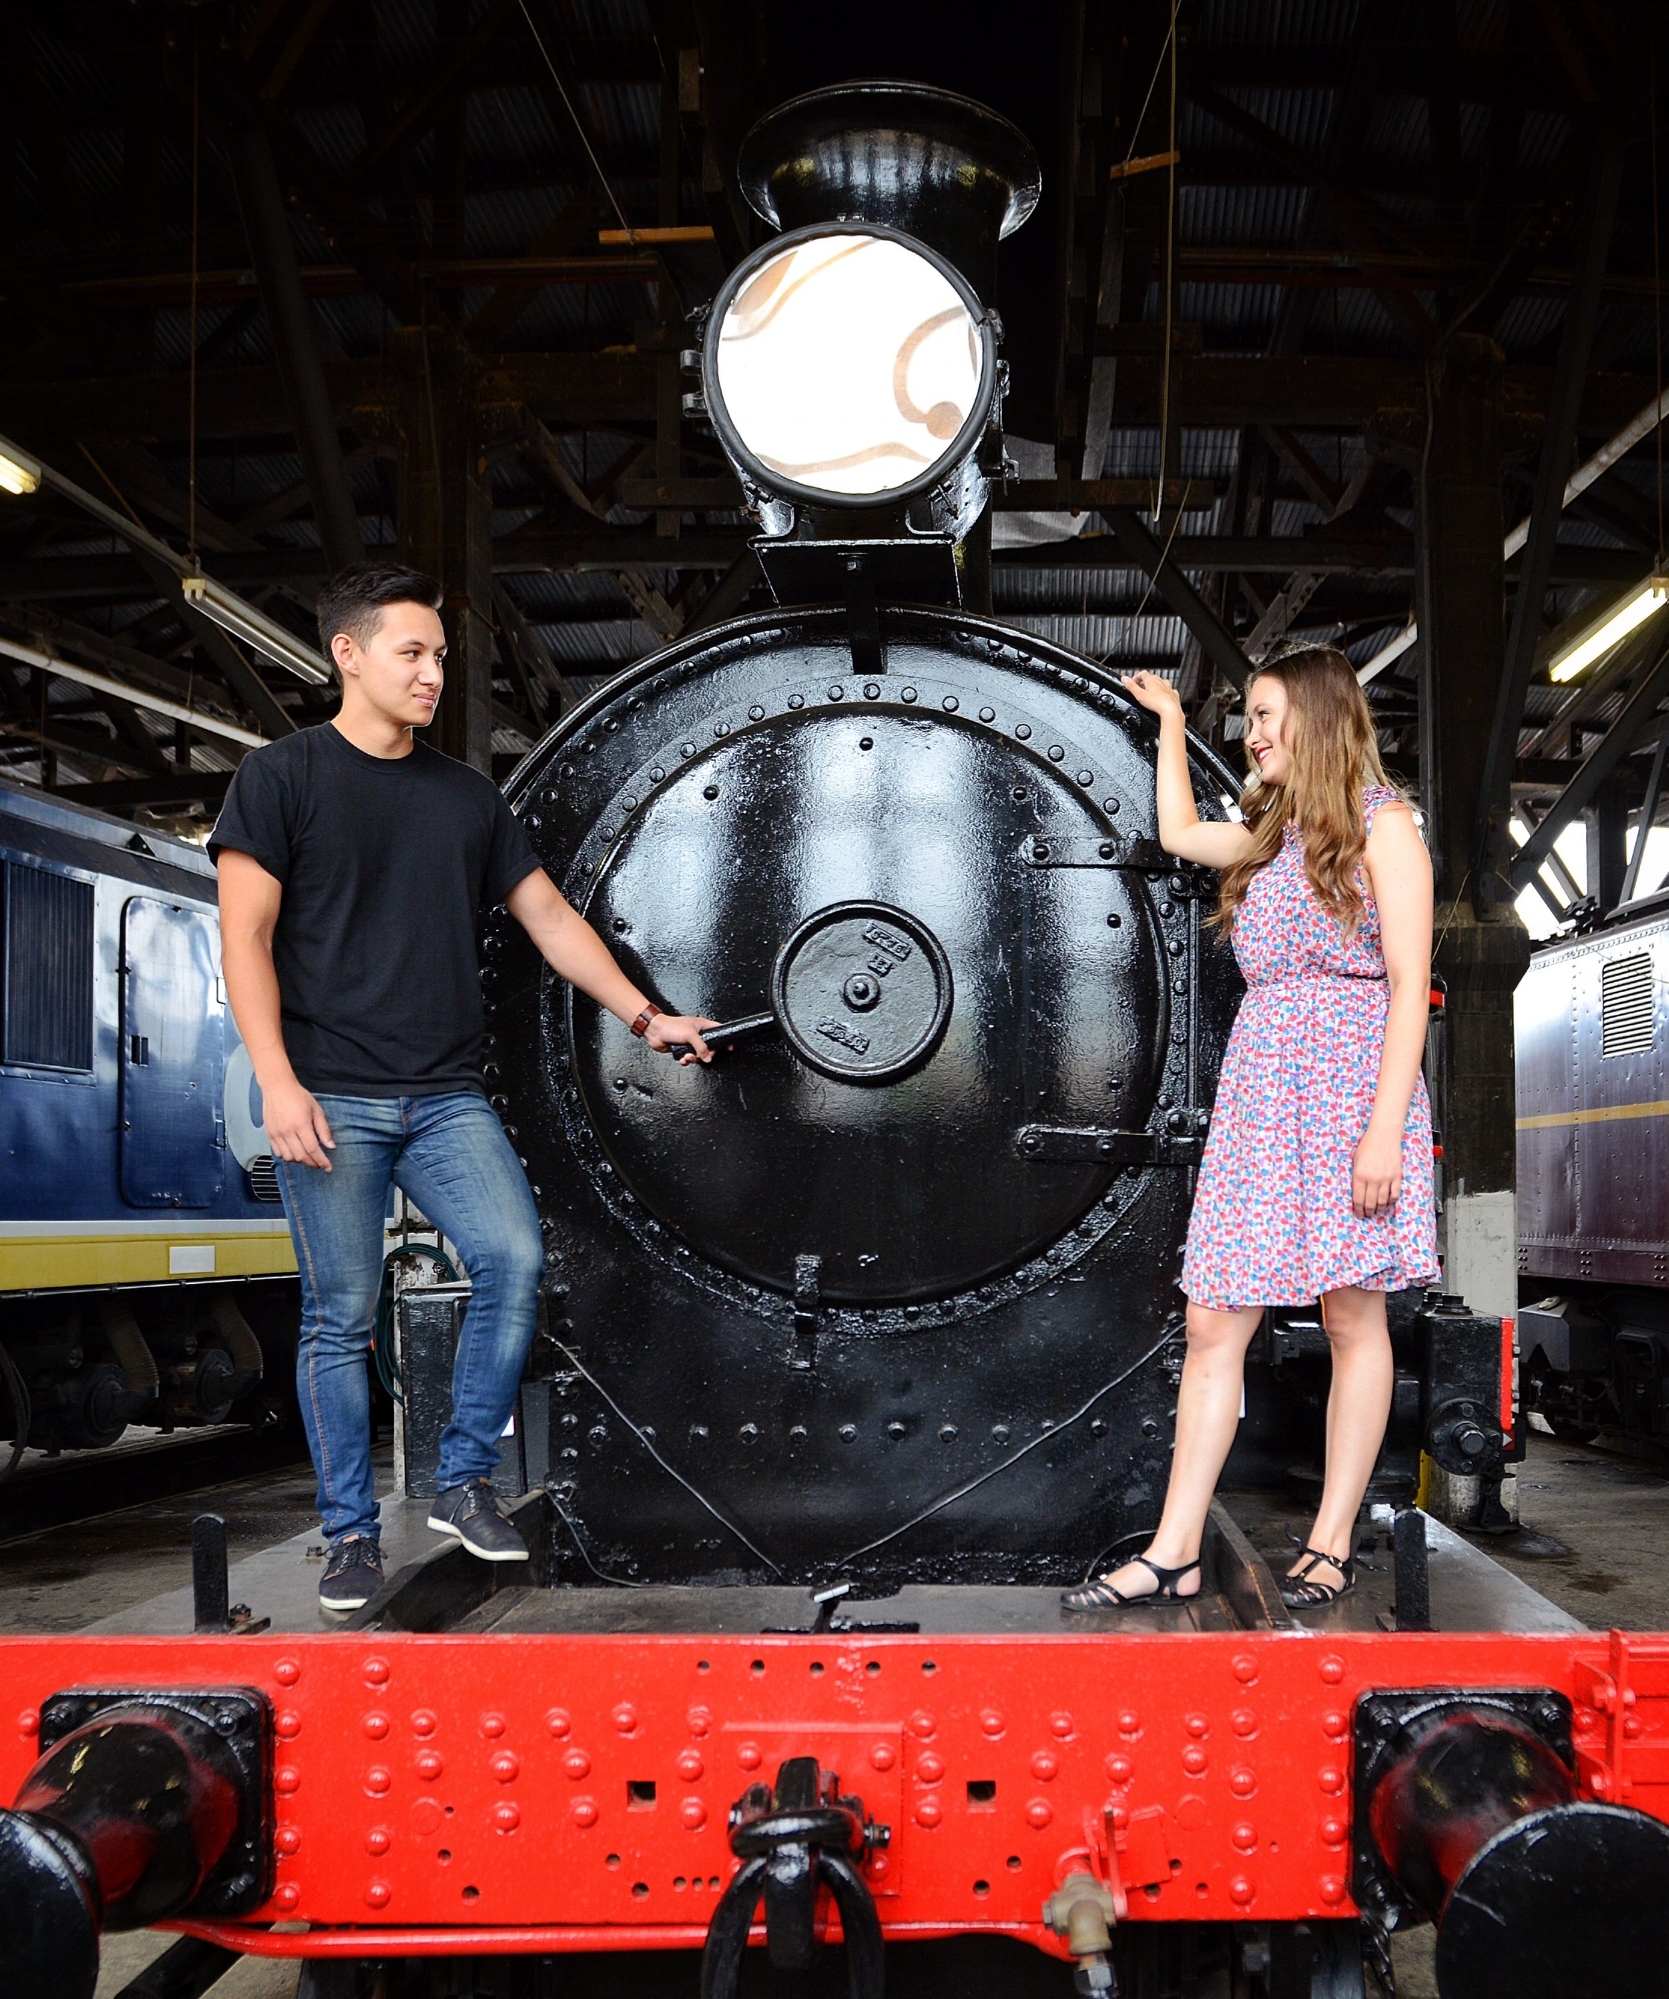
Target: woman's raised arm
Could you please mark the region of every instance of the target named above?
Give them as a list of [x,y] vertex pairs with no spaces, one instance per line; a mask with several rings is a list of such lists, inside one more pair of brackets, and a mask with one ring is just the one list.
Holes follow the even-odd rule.
[[1121,685],[1137,703],[1158,716],[1157,791],[1158,840],[1168,853],[1209,868],[1220,869],[1246,858],[1252,850],[1252,835],[1239,823],[1202,821],[1196,807],[1188,763],[1185,719],[1176,688],[1161,675],[1139,672],[1121,677]]

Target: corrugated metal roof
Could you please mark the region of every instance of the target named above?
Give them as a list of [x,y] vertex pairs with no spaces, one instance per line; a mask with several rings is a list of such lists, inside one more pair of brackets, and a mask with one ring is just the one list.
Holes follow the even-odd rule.
[[1359,0],[1203,0],[1195,33],[1196,46],[1202,43],[1229,43],[1269,46],[1296,45],[1342,46],[1352,38],[1359,12]]
[[1187,183],[1177,189],[1178,239],[1183,246],[1239,246],[1273,248],[1289,247],[1297,242],[1312,192],[1303,186],[1220,186]]

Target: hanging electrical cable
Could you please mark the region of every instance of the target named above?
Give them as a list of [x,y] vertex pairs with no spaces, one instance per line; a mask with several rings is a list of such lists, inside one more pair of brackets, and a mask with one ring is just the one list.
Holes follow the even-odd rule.
[[635,245],[637,239],[586,132],[555,63],[550,54],[535,22],[526,0],[517,0],[524,18],[589,159],[600,187],[614,210],[629,244]]
[[[1649,127],[1656,383],[1658,413],[1664,410],[1664,368],[1662,246],[1660,216],[1660,173],[1658,151],[1658,74],[1657,55],[1654,47],[1652,58],[1651,113]],[[1666,563],[1663,424],[1660,420],[1655,431],[1657,546],[1657,571],[1662,574]]]
[[[1176,216],[1178,47],[1176,29],[1180,0],[1173,0],[1167,39],[1169,54],[1169,100],[1167,150],[1167,207],[1163,277],[1163,348],[1161,361],[1159,462],[1154,511],[1155,532],[1161,529],[1168,455],[1172,359],[1172,338],[1176,258]],[[1178,498],[1178,518],[1180,522],[1182,500]]]
[[197,534],[198,474],[197,432],[198,428],[198,305],[200,266],[201,67],[200,62],[200,13],[193,11],[191,201],[188,331],[188,466],[187,550],[194,566],[200,568]]

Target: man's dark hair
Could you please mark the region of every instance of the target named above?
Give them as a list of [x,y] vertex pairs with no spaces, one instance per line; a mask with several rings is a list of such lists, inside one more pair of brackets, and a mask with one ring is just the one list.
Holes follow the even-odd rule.
[[330,579],[323,587],[316,602],[321,644],[328,659],[335,634],[345,633],[363,649],[380,626],[382,609],[397,603],[419,603],[438,612],[443,598],[442,586],[426,574],[404,566],[366,563],[349,566]]

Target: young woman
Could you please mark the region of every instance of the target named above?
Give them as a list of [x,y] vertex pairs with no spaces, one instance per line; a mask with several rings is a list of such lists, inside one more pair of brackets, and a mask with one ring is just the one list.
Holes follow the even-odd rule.
[[1352,1588],[1354,1523],[1386,1428],[1394,1379],[1384,1294],[1437,1278],[1430,1111],[1420,1071],[1426,1033],[1432,927],[1432,869],[1410,808],[1384,778],[1369,708],[1347,658],[1331,647],[1304,647],[1268,663],[1248,686],[1245,742],[1251,771],[1239,823],[1202,823],[1195,808],[1180,699],[1164,678],[1137,672],[1122,685],[1159,719],[1158,836],[1167,852],[1222,872],[1217,925],[1229,933],[1248,987],[1226,1051],[1188,1234],[1182,1282],[1189,1309],[1172,1470],[1162,1519],[1146,1553],[1062,1599],[1083,1611],[1198,1594],[1200,1546],[1212,1493],[1237,1431],[1245,1352],[1267,1306],[1321,1304],[1334,1367],[1326,1427],[1326,1473],[1319,1513],[1282,1592],[1289,1605],[1322,1605]]

